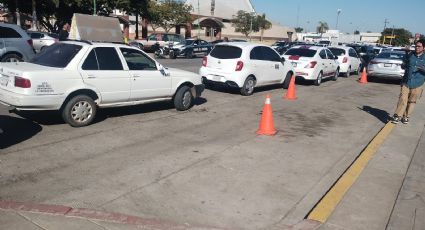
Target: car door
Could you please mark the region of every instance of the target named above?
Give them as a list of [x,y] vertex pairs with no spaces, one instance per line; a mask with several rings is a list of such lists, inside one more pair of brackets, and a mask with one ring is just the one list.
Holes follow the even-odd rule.
[[280,56],[271,48],[263,46],[262,48],[261,46],[262,53],[262,57],[263,61],[267,62],[266,66],[269,70],[269,74],[266,77],[268,83],[277,83],[279,82],[285,77],[283,73],[282,74],[283,66]]
[[329,72],[329,59],[328,61],[325,49],[321,49],[319,52],[318,62],[317,64],[319,69],[322,71],[324,76],[328,76]]
[[265,61],[263,57],[261,45],[253,48],[250,52],[250,65],[246,65],[251,68],[251,73],[254,74],[257,80],[256,85],[260,85],[264,84],[270,80],[269,75],[272,74],[271,67],[270,68],[271,63],[269,61]]
[[339,65],[337,60],[333,53],[328,49],[325,49],[326,51],[328,63],[328,68],[327,66],[328,72],[328,76],[332,76],[336,74],[335,73]]
[[355,71],[358,71],[361,63],[360,59],[354,49],[350,48],[349,50],[349,54],[351,66],[351,69]]
[[120,48],[121,53],[125,60],[127,64],[129,70],[129,74],[131,78],[131,91],[130,100],[133,101],[143,100],[168,97],[172,95],[171,88],[171,77],[158,69],[156,62],[149,57],[144,53],[135,49],[127,48]]
[[109,103],[128,102],[130,95],[131,84],[129,73],[123,69],[122,63],[117,51],[114,47],[96,47],[91,50],[85,59],[81,66],[80,72],[85,83],[90,86],[98,90],[100,94],[102,104]]

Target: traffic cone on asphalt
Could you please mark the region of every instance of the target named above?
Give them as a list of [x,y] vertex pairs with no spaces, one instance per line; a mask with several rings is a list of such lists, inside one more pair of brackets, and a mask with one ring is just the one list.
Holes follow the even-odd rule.
[[296,94],[295,82],[295,78],[294,74],[291,78],[289,86],[285,96],[284,95],[284,99],[290,100],[294,100],[297,99]]
[[270,135],[268,136],[274,135],[277,133],[276,129],[275,129],[273,120],[272,109],[270,99],[270,95],[267,95],[266,98],[262,113],[262,115],[260,123],[259,128],[256,133],[259,135]]
[[361,75],[361,79],[360,77],[359,83],[363,84],[367,84],[368,83],[367,79],[366,66],[365,68],[364,66],[363,71]]

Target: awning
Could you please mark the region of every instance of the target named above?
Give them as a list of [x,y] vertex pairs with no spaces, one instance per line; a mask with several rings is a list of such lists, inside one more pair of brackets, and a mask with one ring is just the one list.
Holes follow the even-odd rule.
[[212,17],[203,17],[198,19],[197,19],[192,22],[192,24],[196,24],[201,26],[202,27],[222,28],[224,28],[225,27],[222,21],[216,18]]

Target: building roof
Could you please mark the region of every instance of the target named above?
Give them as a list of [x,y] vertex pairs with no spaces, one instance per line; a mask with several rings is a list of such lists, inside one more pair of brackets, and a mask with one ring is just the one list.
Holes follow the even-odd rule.
[[232,19],[234,14],[235,16],[239,10],[250,12],[255,12],[250,0],[194,0],[186,0],[186,4],[193,6],[192,14],[206,16],[211,16],[226,19]]

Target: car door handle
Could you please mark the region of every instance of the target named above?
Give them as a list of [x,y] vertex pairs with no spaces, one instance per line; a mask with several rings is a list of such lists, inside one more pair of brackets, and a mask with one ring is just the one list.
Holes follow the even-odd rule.
[[96,78],[96,76],[91,74],[90,74],[86,76],[88,77],[86,78],[92,79]]
[[133,75],[133,78],[140,78],[142,76],[138,75]]

